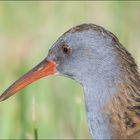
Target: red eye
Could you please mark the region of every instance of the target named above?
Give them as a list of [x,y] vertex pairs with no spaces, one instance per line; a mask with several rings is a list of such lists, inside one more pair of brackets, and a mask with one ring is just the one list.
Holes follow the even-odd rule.
[[68,46],[67,45],[63,45],[62,50],[65,54],[70,54],[72,49]]
[[68,48],[64,47],[63,50],[64,53],[68,53]]

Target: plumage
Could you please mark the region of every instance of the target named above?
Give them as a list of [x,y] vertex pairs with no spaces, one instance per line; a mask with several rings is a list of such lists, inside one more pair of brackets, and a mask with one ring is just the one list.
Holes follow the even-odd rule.
[[16,92],[23,88],[34,81],[49,74],[54,74],[68,77],[73,79],[79,82],[83,86],[84,90],[85,102],[90,133],[94,139],[140,139],[140,75],[135,61],[131,55],[123,46],[119,41],[115,35],[102,27],[92,24],[83,24],[72,28],[66,32],[55,42],[51,48],[47,57],[36,67],[17,81],[2,94],[0,98],[0,101],[5,100]]

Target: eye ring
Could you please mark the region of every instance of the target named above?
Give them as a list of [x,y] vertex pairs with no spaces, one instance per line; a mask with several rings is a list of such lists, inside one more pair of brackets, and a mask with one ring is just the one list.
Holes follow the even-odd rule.
[[65,44],[65,45],[62,46],[62,49],[63,53],[70,55],[68,54],[70,54],[72,50],[69,46]]

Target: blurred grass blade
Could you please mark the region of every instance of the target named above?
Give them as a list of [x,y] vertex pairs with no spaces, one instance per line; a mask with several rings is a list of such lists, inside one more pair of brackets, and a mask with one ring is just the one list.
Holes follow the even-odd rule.
[[37,140],[38,140],[38,132],[37,128],[36,115],[36,104],[35,97],[33,95],[32,102],[32,115],[33,127],[34,139]]

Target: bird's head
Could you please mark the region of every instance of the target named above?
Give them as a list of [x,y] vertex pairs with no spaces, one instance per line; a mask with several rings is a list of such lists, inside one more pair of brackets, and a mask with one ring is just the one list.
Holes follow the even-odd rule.
[[[106,66],[102,68],[100,66],[101,63],[104,63],[104,61],[109,61],[111,64],[114,61],[111,56],[112,56],[114,51],[112,51],[112,39],[104,29],[96,25],[90,24],[85,24],[74,27],[62,35],[54,44],[50,49],[47,57],[39,64],[20,78],[5,91],[0,97],[0,101],[2,101],[6,99],[16,93],[23,88],[33,82],[43,77],[53,74],[67,76],[78,81],[83,84],[83,83],[88,76],[95,75],[98,69],[105,69]],[[110,54],[112,55],[107,55]]]

